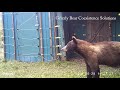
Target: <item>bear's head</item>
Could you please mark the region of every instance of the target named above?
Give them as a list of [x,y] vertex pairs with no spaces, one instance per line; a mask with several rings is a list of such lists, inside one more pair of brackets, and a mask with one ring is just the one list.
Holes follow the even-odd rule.
[[70,51],[74,51],[76,49],[77,45],[77,40],[75,36],[72,36],[72,40],[68,42],[66,46],[64,46],[61,50],[65,52]]

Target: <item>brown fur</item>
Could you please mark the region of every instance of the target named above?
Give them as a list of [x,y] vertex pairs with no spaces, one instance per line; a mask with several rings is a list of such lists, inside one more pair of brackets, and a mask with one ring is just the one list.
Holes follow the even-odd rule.
[[70,50],[68,49],[73,50],[82,56],[85,60],[85,61],[87,68],[87,77],[90,78],[99,78],[100,72],[99,65],[104,65],[113,66],[115,67],[120,65],[120,42],[109,41],[109,42],[107,41],[95,43],[90,43],[86,41],[78,39],[77,40],[74,36],[73,39],[73,40],[69,42],[68,43],[65,48],[66,48],[67,52],[68,51]]

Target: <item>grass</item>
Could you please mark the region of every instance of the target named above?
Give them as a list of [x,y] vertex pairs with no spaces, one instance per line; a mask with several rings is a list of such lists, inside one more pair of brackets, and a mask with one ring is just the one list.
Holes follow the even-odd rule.
[[46,63],[44,62],[32,63],[28,63],[18,62],[16,61],[12,62],[8,61],[10,62],[1,62],[0,65],[0,77],[3,78],[79,78],[80,76],[85,77],[85,74],[84,76],[79,74],[84,73],[83,71],[86,69],[85,68],[86,67],[82,67],[82,69],[84,69],[84,70],[81,70],[80,69],[79,64],[78,64],[74,62],[66,62],[68,61],[62,62],[59,61]]
[[[43,62],[31,63],[19,62],[15,61],[11,61],[5,62],[1,61],[0,64],[0,78],[86,78],[86,67],[84,63],[78,62],[61,61],[49,62]],[[100,66],[101,70],[101,76],[99,77],[104,78],[120,78],[120,70],[118,67],[117,69],[115,68],[104,66]]]
[[101,78],[120,78],[120,68],[115,68],[101,65],[100,67],[101,69]]

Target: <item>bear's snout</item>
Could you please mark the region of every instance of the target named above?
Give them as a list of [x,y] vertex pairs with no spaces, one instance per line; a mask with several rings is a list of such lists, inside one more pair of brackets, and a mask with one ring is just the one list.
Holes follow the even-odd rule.
[[67,52],[67,51],[66,47],[68,46],[64,46],[61,50],[65,52]]

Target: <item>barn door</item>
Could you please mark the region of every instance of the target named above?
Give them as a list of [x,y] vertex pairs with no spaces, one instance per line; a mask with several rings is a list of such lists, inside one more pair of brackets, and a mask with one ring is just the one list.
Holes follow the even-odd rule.
[[14,23],[15,22],[16,38],[16,50],[17,60],[29,62],[34,62],[42,59],[40,57],[39,54],[39,35],[38,26],[35,25],[39,23],[37,22],[36,17],[36,13],[34,12],[15,12],[15,19]]
[[[94,42],[109,41],[111,40],[111,21],[109,20],[88,20],[87,23],[87,41]],[[88,12],[87,15],[90,16],[98,17],[103,16],[111,16],[111,12],[91,12],[93,13]]]
[[111,28],[110,24],[111,26],[111,21],[88,21],[87,34],[87,41],[92,42],[97,42],[106,41],[110,41],[111,39]]

